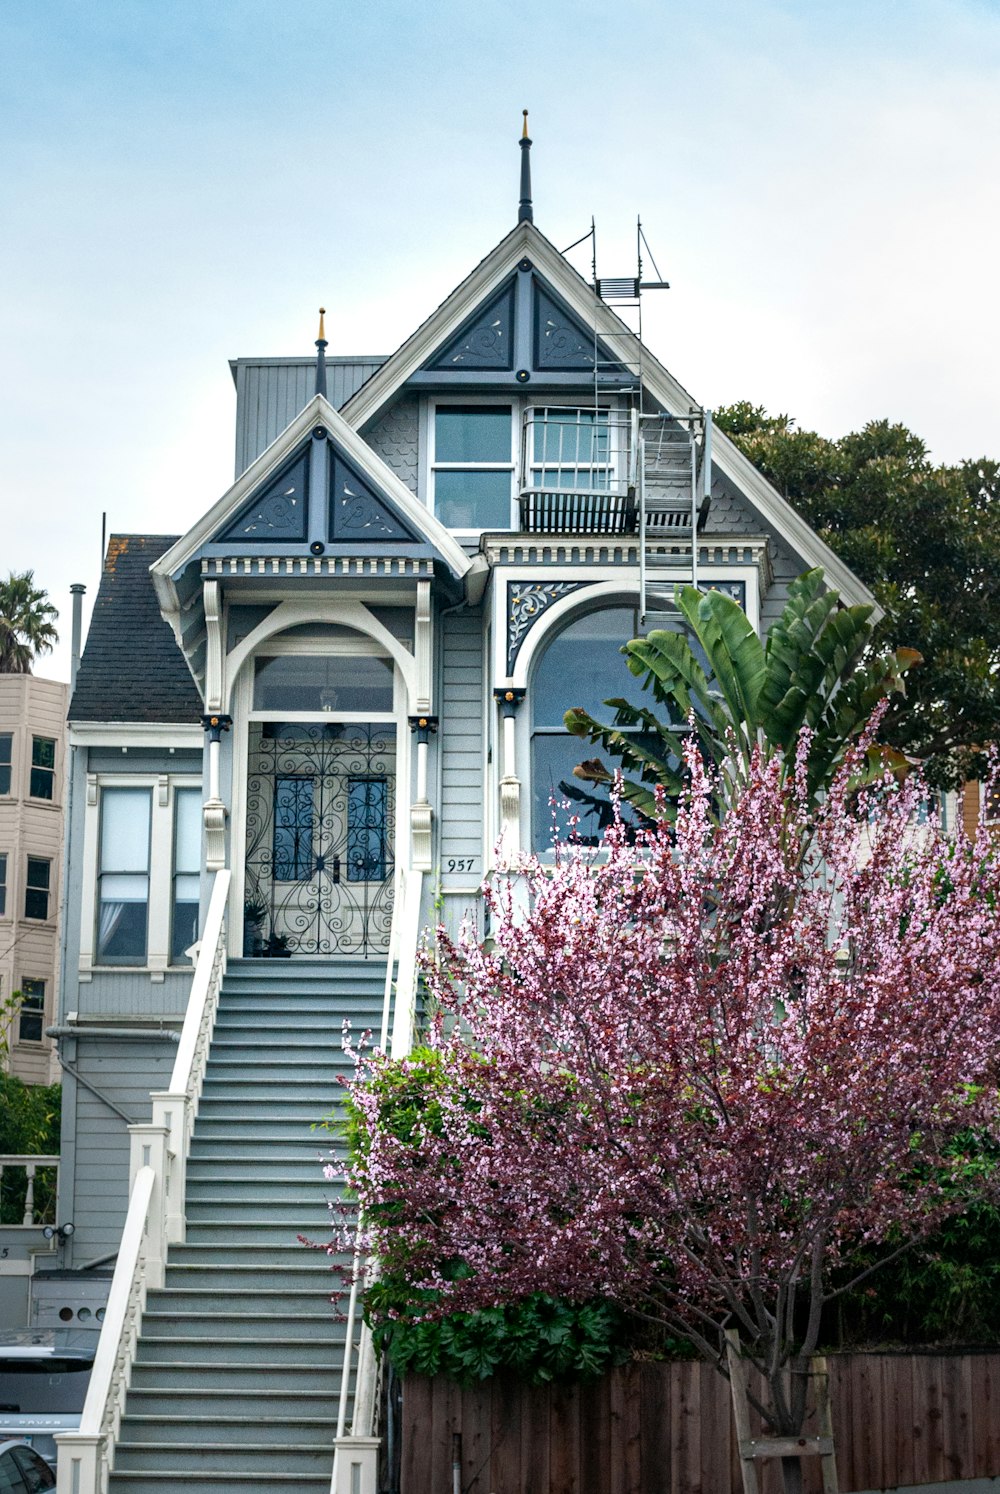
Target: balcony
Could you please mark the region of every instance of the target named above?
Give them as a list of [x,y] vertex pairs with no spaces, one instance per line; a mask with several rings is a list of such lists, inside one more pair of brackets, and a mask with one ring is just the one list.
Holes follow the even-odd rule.
[[643,533],[648,541],[660,538],[690,538],[693,523],[702,522],[708,501],[698,502],[700,442],[697,419],[679,420],[664,416],[644,416],[610,409],[542,407],[525,412],[518,489],[520,532],[598,536],[622,536]]

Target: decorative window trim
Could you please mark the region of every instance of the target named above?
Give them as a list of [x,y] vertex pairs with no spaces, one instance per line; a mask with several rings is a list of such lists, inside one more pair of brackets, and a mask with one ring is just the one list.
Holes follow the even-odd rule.
[[[171,967],[174,810],[174,797],[179,788],[203,788],[202,776],[190,774],[124,773],[88,774],[84,818],[79,965],[80,977],[89,981],[94,970],[113,972],[148,971],[155,980]],[[148,789],[151,795],[149,896],[146,959],[141,965],[99,964],[96,954],[100,844],[100,798],[104,788]],[[203,739],[203,730],[198,728],[199,739]]]

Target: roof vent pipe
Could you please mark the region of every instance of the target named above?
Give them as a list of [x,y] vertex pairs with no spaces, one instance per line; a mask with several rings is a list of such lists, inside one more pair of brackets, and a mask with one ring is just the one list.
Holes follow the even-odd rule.
[[82,611],[83,597],[86,591],[85,585],[81,583],[72,583],[70,589],[72,600],[71,665],[71,677],[70,681],[71,693],[75,690],[81,655],[82,635]]

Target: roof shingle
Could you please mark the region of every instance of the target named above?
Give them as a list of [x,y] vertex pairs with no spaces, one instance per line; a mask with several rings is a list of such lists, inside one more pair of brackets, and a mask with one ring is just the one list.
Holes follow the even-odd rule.
[[177,536],[149,535],[112,535],[109,540],[103,573],[69,711],[70,721],[198,723],[203,710],[199,693],[170,627],[161,616],[148,567],[175,543]]

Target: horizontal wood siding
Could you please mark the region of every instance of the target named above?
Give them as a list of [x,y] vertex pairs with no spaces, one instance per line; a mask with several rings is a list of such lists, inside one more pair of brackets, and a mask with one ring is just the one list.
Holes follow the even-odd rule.
[[[501,1376],[465,1391],[442,1379],[407,1378],[404,1384],[401,1494],[451,1489],[453,1433],[461,1434],[463,1494],[737,1494],[743,1494],[728,1382],[708,1365],[635,1363],[622,1367],[592,1385],[531,1387]],[[833,1355],[829,1361],[839,1480],[841,1493],[1000,1476],[1000,1356],[860,1355]],[[771,1460],[760,1463],[761,1494],[781,1494],[780,1468]],[[805,1494],[821,1494],[819,1459],[803,1459]]]
[[[268,360],[240,362],[237,369],[236,475],[240,476],[306,405],[315,393],[315,361],[311,358],[307,360]],[[338,409],[382,363],[381,358],[339,361],[330,358],[327,363],[327,390],[330,403]]]
[[[440,722],[441,786],[439,855],[443,888],[473,886],[483,875],[484,801],[483,683],[482,618],[477,612],[459,612],[443,620]],[[472,862],[462,870],[448,871],[449,862]]]
[[[117,1250],[127,1208],[129,1161],[129,1139],[125,1120],[88,1089],[75,1082],[67,1088],[67,1102],[74,1105],[69,1127],[75,1135],[72,1175],[73,1263],[78,1266],[96,1257]],[[130,1040],[83,1038],[63,1044],[67,1059],[76,1070],[134,1122],[148,1121],[150,1114],[150,1091],[168,1088],[177,1046],[165,1040]],[[70,1206],[64,1187],[60,1203]]]
[[179,1023],[185,1014],[193,976],[193,965],[182,971],[166,972],[161,982],[152,981],[148,972],[137,970],[116,971],[105,969],[94,972],[91,980],[78,983],[77,1012],[81,1020],[91,1017],[133,1019],[172,1019]]

